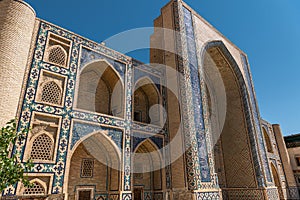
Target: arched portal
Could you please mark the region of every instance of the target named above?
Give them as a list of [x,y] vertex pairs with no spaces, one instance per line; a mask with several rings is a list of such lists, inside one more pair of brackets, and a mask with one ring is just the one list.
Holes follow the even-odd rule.
[[271,141],[269,136],[265,128],[263,126],[262,130],[263,130],[264,139],[266,144],[267,150],[269,153],[273,153],[273,150]]
[[[232,63],[235,62],[223,43],[219,42],[219,45],[209,45],[203,53],[203,66],[205,73],[206,83],[209,83],[207,88],[209,95],[209,99],[208,105],[210,105],[209,111],[213,112],[210,119],[214,149],[215,170],[218,176],[219,183],[220,187],[223,191],[223,196],[225,193],[229,194],[226,199],[237,199],[242,198],[235,194],[231,196],[230,192],[241,191],[245,194],[253,195],[249,189],[250,188],[257,188],[257,183],[255,170],[251,150],[250,138],[249,135],[246,120],[251,116],[246,116],[244,108],[243,99],[248,97],[243,97],[241,89],[241,84],[246,84],[238,79],[239,75],[237,75]],[[222,86],[224,97],[220,95],[220,90],[222,93]]]
[[73,200],[75,199],[77,200],[94,199],[94,197],[99,195],[103,195],[107,197],[114,197],[119,196],[119,192],[121,188],[121,175],[120,171],[121,165],[121,154],[119,150],[110,138],[106,134],[106,132],[97,132],[85,139],[75,146],[72,155],[70,162],[70,167],[68,181],[68,193],[69,199]]
[[272,162],[271,165],[271,172],[272,170],[274,184],[277,188],[279,195],[280,199],[285,199],[283,193],[281,184],[280,177],[276,168]]
[[133,158],[133,189],[134,199],[137,200],[147,199],[147,196],[155,196],[156,193],[162,191],[164,187],[164,181],[163,175],[164,171],[162,168],[162,159],[158,149],[155,144],[154,144],[148,139],[147,139],[137,147],[134,153]]
[[156,125],[160,125],[161,123],[161,113],[159,105],[161,100],[159,92],[156,87],[154,83],[148,78],[144,77],[145,78],[139,79],[135,85],[133,100],[134,98],[133,115],[133,120],[145,123],[150,123]]
[[77,101],[77,108],[100,113],[119,117],[123,117],[124,109],[123,102],[124,90],[124,86],[122,80],[117,72],[106,61],[102,60],[101,61],[93,62],[84,67],[80,74],[80,78],[79,85]]

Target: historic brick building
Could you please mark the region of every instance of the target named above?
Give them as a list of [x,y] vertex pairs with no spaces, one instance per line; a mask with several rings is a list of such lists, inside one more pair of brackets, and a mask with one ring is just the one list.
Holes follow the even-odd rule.
[[290,166],[294,174],[295,180],[296,178],[297,187],[300,188],[300,134],[293,134],[295,135],[285,136],[284,138],[286,146],[286,150],[284,152],[287,156],[287,162]]
[[283,153],[285,145],[278,125],[272,125],[261,119],[257,104],[250,70],[246,54],[232,43],[181,0],[173,0],[161,9],[161,15],[154,21],[155,31],[151,38],[151,65],[146,65],[118,52],[57,26],[37,18],[33,9],[22,0],[0,0],[0,92],[0,108],[1,112],[0,125],[17,116],[18,120],[18,129],[31,128],[26,138],[16,142],[12,153],[18,153],[22,162],[31,159],[35,166],[28,174],[34,188],[26,188],[20,183],[5,190],[2,195],[19,195],[64,194],[67,199],[125,200],[134,199],[258,199],[297,199],[298,195],[295,179]]

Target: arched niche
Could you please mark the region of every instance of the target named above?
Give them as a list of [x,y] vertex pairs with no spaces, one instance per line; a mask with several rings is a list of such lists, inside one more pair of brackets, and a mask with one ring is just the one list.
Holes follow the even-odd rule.
[[263,127],[262,129],[265,142],[267,148],[267,152],[272,153],[273,153],[272,143],[268,134],[267,130]]
[[134,199],[143,199],[144,193],[150,193],[154,194],[157,191],[161,191],[164,187],[164,170],[162,166],[162,157],[158,147],[149,139],[146,140],[139,144],[136,148],[134,152],[132,160],[133,160],[133,174],[132,172],[133,180],[133,187]]
[[276,168],[274,164],[275,163],[271,163],[271,169],[273,177],[274,184],[277,188],[280,199],[285,199],[284,196],[282,189],[282,187],[280,177]]
[[152,81],[152,80],[147,77],[143,77],[137,81],[134,88],[133,103],[133,120],[136,121],[144,123],[157,125],[161,125],[161,112],[160,108],[161,102],[161,97],[159,92],[156,86]]
[[122,80],[118,73],[109,63],[104,60],[99,60],[86,65],[80,73],[77,100],[77,108],[85,110],[104,114],[108,115],[112,115],[118,117],[123,117],[124,113],[124,85]]
[[[79,196],[81,195],[90,196],[94,199],[94,195],[100,194],[113,195],[117,194],[121,189],[121,174],[120,170],[122,166],[121,163],[121,152],[115,144],[107,135],[107,131],[101,131],[99,132],[92,133],[85,137],[80,141],[76,143],[70,157],[69,164],[68,186],[68,191],[69,199],[80,199]],[[85,186],[89,186],[94,185],[94,189],[91,189],[91,187],[83,187]]]

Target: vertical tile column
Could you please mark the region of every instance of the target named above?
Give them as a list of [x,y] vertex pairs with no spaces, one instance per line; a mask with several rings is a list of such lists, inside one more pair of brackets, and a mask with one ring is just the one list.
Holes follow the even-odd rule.
[[202,101],[201,81],[200,78],[197,54],[192,17],[192,13],[179,2],[174,2],[175,26],[175,30],[180,32],[180,36],[177,40],[178,62],[178,70],[183,75],[180,79],[181,100],[183,108],[182,116],[183,122],[185,140],[186,154],[186,164],[188,184],[188,189],[193,191],[202,189],[201,183],[211,183],[211,170],[209,164],[207,139],[205,131],[204,117]]
[[132,195],[131,170],[131,127],[132,97],[133,75],[133,67],[132,63],[128,65],[127,66],[127,72],[125,89],[126,93],[125,103],[126,107],[125,116],[125,131],[123,155],[123,161],[124,165],[123,172],[123,183],[122,194],[120,198],[122,200],[130,200],[132,199]]

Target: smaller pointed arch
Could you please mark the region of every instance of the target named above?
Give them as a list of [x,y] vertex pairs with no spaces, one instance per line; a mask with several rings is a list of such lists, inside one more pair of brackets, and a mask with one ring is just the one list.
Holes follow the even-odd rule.
[[80,73],[79,84],[77,99],[77,108],[99,113],[121,117],[123,118],[124,112],[123,99],[124,101],[124,85],[122,79],[119,74],[110,63],[103,59],[101,59],[87,64],[85,67],[83,67]]
[[146,77],[141,77],[135,84],[133,95],[133,117],[134,121],[136,121],[149,124],[160,125],[161,123],[161,111],[159,105],[161,105],[161,96],[155,84],[150,78]]
[[145,188],[153,191],[157,190],[161,190],[163,185],[162,176],[163,171],[162,166],[162,160],[161,153],[156,145],[150,139],[146,139],[138,145],[134,152],[133,157],[133,170],[134,186],[143,185],[145,185]]
[[274,163],[272,161],[271,163],[271,169],[273,177],[274,184],[277,188],[280,199],[285,199],[283,194],[282,187],[281,183],[280,176],[276,167]]
[[262,127],[264,138],[267,149],[268,152],[270,153],[274,153],[271,140],[269,135],[265,127]]
[[32,185],[32,187],[24,187],[23,185],[23,188],[21,190],[21,194],[26,195],[42,195],[47,194],[47,187],[46,183],[39,179],[40,178],[36,178],[30,181],[30,182]]
[[[121,177],[122,161],[120,149],[118,147],[110,137],[108,136],[107,131],[102,130],[90,133],[77,142],[74,147],[70,154],[67,164],[69,170],[67,173],[69,174],[68,178],[65,182],[68,186],[68,193],[71,195],[76,195],[74,191],[75,191],[78,186],[78,182],[88,185],[92,184],[96,185],[96,189],[100,191],[106,191],[115,192],[120,190],[121,184]],[[91,165],[86,169],[90,171],[88,173],[84,172],[84,161],[88,161]]]

